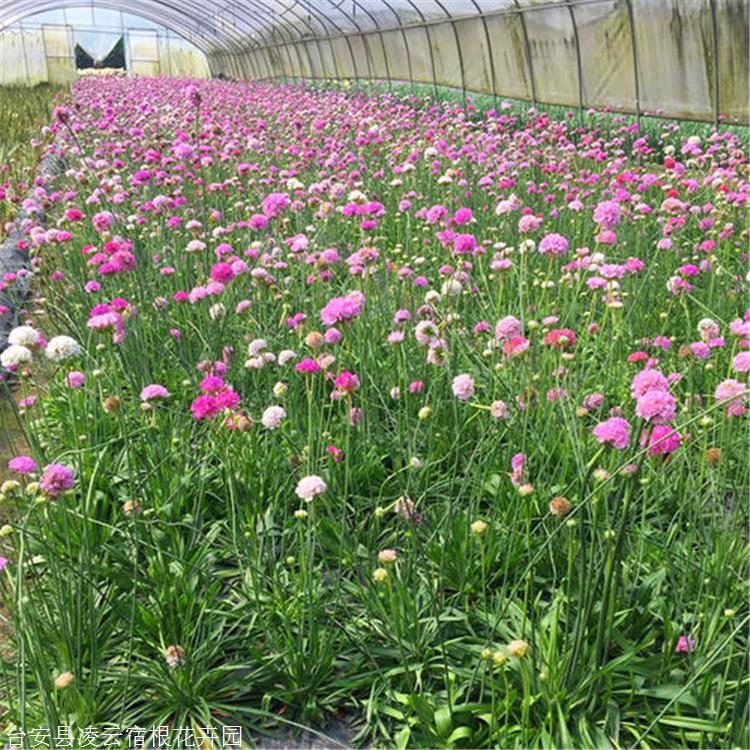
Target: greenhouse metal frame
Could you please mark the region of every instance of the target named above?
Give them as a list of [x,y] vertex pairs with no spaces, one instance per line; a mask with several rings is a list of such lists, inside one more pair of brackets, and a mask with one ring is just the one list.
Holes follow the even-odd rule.
[[53,9],[87,6],[123,10],[168,28],[205,54],[211,74],[240,79],[382,80],[388,83],[413,82],[480,93],[578,109],[607,108],[619,112],[732,123],[748,123],[748,12],[749,0],[234,0],[134,0],[126,6],[113,0],[5,0],[0,17],[0,45],[6,32],[34,14]]

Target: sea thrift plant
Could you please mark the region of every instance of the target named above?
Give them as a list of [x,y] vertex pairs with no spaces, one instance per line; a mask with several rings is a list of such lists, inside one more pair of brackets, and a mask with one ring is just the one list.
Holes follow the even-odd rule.
[[[122,745],[216,747],[241,733],[244,745],[275,731],[353,729],[341,742],[354,747],[747,747],[747,509],[750,346],[748,298],[748,167],[745,130],[591,111],[582,114],[468,93],[465,101],[421,86],[363,80],[367,61],[400,41],[389,31],[386,4],[297,4],[279,14],[310,23],[307,42],[267,48],[290,65],[317,68],[327,26],[386,25],[348,46],[334,38],[338,64],[357,62],[348,85],[170,78],[82,77],[58,95],[32,160],[60,163],[52,173],[20,174],[0,155],[0,205],[20,217],[11,237],[27,269],[0,276],[0,326],[12,335],[0,354],[2,460],[0,464],[0,588],[3,598],[2,699],[8,746],[78,743]],[[487,20],[490,35],[520,22],[504,12]],[[440,18],[427,14],[428,27],[406,32],[441,37]],[[257,56],[244,74],[265,79],[263,55]],[[508,67],[503,45],[492,44],[496,69]],[[232,4],[260,18],[265,2]],[[593,11],[599,25],[616,4],[600,3]],[[544,24],[548,9],[524,15]]]

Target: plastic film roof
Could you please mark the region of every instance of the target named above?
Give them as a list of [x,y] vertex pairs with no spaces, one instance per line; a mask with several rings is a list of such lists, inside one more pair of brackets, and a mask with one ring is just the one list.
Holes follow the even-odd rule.
[[[606,107],[632,113],[647,112],[703,120],[748,121],[749,0],[128,0],[94,0],[93,6],[127,11],[170,28],[206,53],[212,73],[238,78],[380,79],[390,81],[414,81],[573,107]],[[0,31],[37,12],[81,5],[81,0],[2,0],[0,11]]]

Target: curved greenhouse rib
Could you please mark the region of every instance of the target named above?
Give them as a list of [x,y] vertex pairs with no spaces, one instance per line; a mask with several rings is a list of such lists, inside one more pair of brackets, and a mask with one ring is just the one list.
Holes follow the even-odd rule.
[[430,83],[435,93],[441,85],[469,91],[578,108],[603,107],[636,115],[657,111],[665,116],[706,121],[748,123],[750,94],[748,83],[750,0],[571,0],[284,0],[131,0],[125,9],[118,0],[1,0],[0,32],[44,11],[75,7],[115,9],[152,21],[185,39],[205,54],[212,73],[261,80],[292,77],[319,79],[342,78]]

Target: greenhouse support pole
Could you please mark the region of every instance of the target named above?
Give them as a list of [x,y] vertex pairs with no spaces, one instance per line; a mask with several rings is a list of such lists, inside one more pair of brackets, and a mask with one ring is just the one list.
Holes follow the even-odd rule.
[[532,103],[535,107],[537,102],[535,81],[532,57],[530,49],[529,40],[524,11],[519,5],[517,0],[512,0],[520,17],[520,21],[522,29],[522,34],[524,42],[526,60],[530,83]]
[[[306,8],[309,13],[317,18],[322,27],[325,29],[325,20],[329,23],[339,35],[343,37],[348,49],[352,64],[352,69],[355,81],[359,82],[359,73],[349,36],[345,34],[341,28],[335,22],[328,18],[314,7],[314,3],[311,3],[306,0],[296,0],[299,4]],[[328,41],[334,65],[337,68],[336,73],[338,78],[343,79],[339,72],[336,59],[331,41],[330,35]],[[323,16],[323,21],[319,18]]]
[[573,7],[571,4],[568,4],[568,9],[570,16],[574,37],[576,52],[576,57],[578,84],[579,114],[580,123],[583,128],[584,125],[584,92],[583,81],[582,62],[580,46],[580,41],[577,24]]
[[712,50],[714,66],[714,126],[718,129],[720,121],[720,69],[719,50],[718,29],[716,5],[716,0],[709,0],[712,30]]
[[26,48],[26,33],[23,27],[21,27],[20,35],[21,37],[21,44],[25,78],[23,79],[26,81],[26,85],[30,85],[29,82],[29,73],[28,60]]
[[448,16],[450,25],[453,32],[455,42],[458,56],[461,80],[462,100],[464,114],[467,114],[467,95],[464,60],[463,54],[458,33],[453,19],[440,0],[435,0],[439,8]]
[[[433,82],[433,89],[435,100],[437,100],[438,93],[437,90],[437,82],[433,48],[431,35],[429,31],[429,26],[426,22],[425,16],[413,0],[407,0],[412,8],[418,15],[421,21],[421,25],[424,29],[427,37]],[[409,53],[407,47],[407,55]]]
[[365,13],[371,21],[380,41],[380,44],[383,51],[383,56],[384,60],[389,91],[392,91],[392,79],[388,57],[387,51],[385,47],[384,39],[382,31],[376,19],[365,6],[360,4],[358,0],[354,0],[354,4],[355,8],[360,8],[361,12]]
[[641,107],[640,84],[638,58],[634,18],[634,13],[632,4],[632,0],[626,0],[626,5],[628,14],[633,65],[636,113],[636,122],[640,127],[641,111]]
[[485,15],[477,4],[477,0],[472,0],[472,4],[477,11],[477,14],[481,21],[483,27],[488,53],[488,59],[490,68],[494,108],[497,109],[497,99],[498,101],[497,90],[494,57],[492,50],[491,40]]
[[415,84],[412,65],[411,57],[408,51],[408,42],[405,30],[403,26],[400,22],[400,18],[388,1],[389,0],[381,0],[384,4],[391,12],[396,20],[397,26],[401,33],[402,40],[404,45],[405,54],[409,75],[410,89],[413,96],[414,93],[414,84]]

